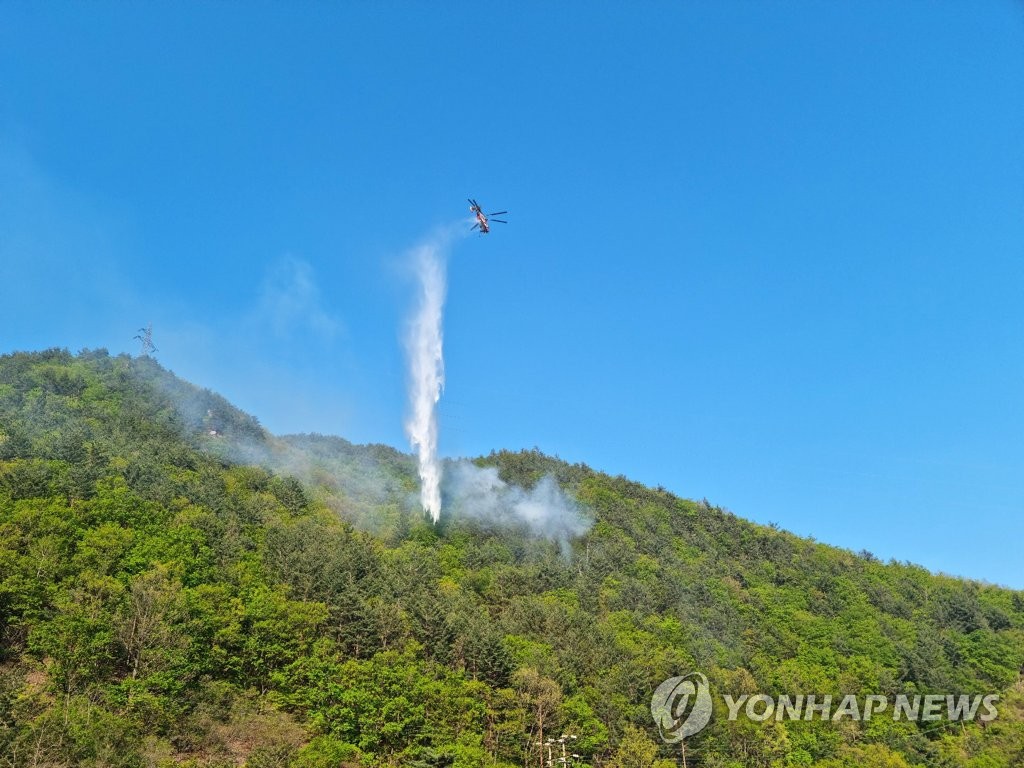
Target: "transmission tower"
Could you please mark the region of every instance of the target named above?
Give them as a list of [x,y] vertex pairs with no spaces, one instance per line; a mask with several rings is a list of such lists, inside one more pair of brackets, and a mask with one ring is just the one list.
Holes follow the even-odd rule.
[[148,326],[139,329],[139,333],[133,338],[139,340],[141,345],[141,355],[149,357],[158,351],[153,342],[152,337],[152,322]]

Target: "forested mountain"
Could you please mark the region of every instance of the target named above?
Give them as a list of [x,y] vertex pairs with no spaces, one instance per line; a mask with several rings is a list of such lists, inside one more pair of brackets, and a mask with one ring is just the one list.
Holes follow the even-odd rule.
[[222,398],[178,379],[150,359],[55,350],[0,357],[0,766],[541,766],[540,740],[571,733],[578,765],[643,767],[681,764],[679,748],[662,744],[648,709],[652,691],[666,678],[699,669],[716,690],[745,694],[1000,693],[999,717],[991,722],[728,721],[718,704],[710,726],[687,741],[687,766],[965,766],[987,768],[1024,766],[1024,594],[853,553],[739,519],[729,512],[532,452],[493,454],[475,463],[496,468],[504,482],[530,489],[551,475],[593,523],[565,546],[520,525],[458,513],[433,527],[415,507],[415,470],[408,457],[392,449],[319,436],[274,437]]

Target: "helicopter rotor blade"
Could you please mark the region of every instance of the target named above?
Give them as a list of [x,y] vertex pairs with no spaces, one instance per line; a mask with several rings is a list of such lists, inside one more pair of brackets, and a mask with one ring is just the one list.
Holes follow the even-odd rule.
[[500,211],[498,212],[494,212],[487,215],[491,216],[507,214],[509,212],[507,211]]
[[508,223],[508,222],[503,220],[495,219],[491,218],[490,221],[495,222],[504,223]]

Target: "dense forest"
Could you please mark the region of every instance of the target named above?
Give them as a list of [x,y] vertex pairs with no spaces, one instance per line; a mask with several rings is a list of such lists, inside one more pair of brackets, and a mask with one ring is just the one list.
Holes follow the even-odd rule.
[[537,766],[546,764],[545,739],[571,734],[572,765],[639,767],[682,765],[680,749],[662,742],[648,708],[652,692],[663,679],[699,669],[718,691],[777,694],[1000,693],[999,717],[992,722],[820,721],[729,721],[717,707],[709,726],[686,742],[687,766],[862,768],[929,766],[1000,768],[1024,765],[1024,593],[853,553],[742,520],[727,511],[529,451],[496,453],[475,462],[496,469],[504,482],[529,489],[552,476],[592,524],[566,544],[520,526],[457,513],[432,526],[417,508],[415,471],[410,458],[386,446],[356,446],[333,436],[272,436],[220,396],[182,381],[150,358],[55,350],[0,356],[0,766],[122,767]]

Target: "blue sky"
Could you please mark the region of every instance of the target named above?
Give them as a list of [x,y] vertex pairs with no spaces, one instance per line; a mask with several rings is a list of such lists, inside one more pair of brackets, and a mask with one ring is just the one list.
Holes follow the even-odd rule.
[[1018,2],[450,3],[3,3],[0,8],[0,349],[99,347],[135,352],[135,329],[152,321],[159,359],[178,374],[219,391],[277,432],[314,431],[406,447],[402,329],[411,298],[402,256],[435,229],[467,217],[466,196],[510,213],[508,227],[457,242],[450,255],[446,325],[447,387],[441,409],[443,453],[455,456],[529,446],[727,507],[739,515],[856,550],[1024,588],[1019,562],[1024,515],[1024,12]]

